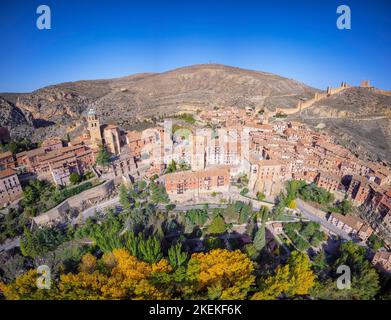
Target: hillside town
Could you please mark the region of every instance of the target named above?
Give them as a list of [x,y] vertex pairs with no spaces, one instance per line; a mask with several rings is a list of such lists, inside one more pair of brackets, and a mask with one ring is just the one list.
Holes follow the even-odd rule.
[[[355,214],[328,211],[310,202],[312,213],[330,235],[335,235],[335,229],[326,229],[331,225],[337,228],[343,235],[363,245],[372,236],[380,237],[384,245],[372,256],[372,264],[384,272],[391,272],[391,231],[391,168],[384,163],[364,161],[339,144],[329,135],[323,132],[311,130],[301,123],[286,120],[282,113],[271,114],[263,109],[222,107],[189,114],[176,114],[142,131],[126,131],[113,124],[102,124],[96,110],[89,109],[85,118],[85,128],[82,134],[67,140],[57,137],[45,140],[36,148],[16,153],[9,151],[0,154],[0,207],[15,206],[23,197],[23,188],[32,180],[48,181],[59,188],[65,188],[72,184],[72,175],[84,176],[88,173],[105,183],[90,193],[95,202],[86,203],[84,198],[80,212],[109,199],[104,196],[112,192],[116,196],[120,185],[145,180],[155,179],[163,186],[173,205],[219,204],[228,203],[237,200],[252,201],[258,205],[272,206],[277,204],[289,181],[296,180],[322,189],[333,195],[334,203],[349,201],[353,206]],[[70,205],[64,206],[60,205],[31,217],[32,224],[39,228],[52,227],[69,220]],[[0,129],[2,144],[10,140],[5,127]],[[291,207],[297,215],[303,210],[298,199]],[[274,223],[271,228],[278,234],[282,223]],[[107,156],[106,164],[97,160],[102,154]]]

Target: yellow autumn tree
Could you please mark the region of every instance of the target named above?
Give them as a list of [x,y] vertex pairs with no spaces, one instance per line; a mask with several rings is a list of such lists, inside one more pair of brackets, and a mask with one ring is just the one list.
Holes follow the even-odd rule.
[[86,253],[88,254],[83,255],[79,267],[80,272],[91,273],[92,273],[95,271],[97,263],[97,258],[90,253]]
[[111,253],[107,253],[98,260],[91,254],[87,254],[82,257],[77,273],[61,274],[58,280],[53,281],[51,290],[38,289],[36,282],[38,276],[35,270],[31,270],[20,276],[10,284],[0,284],[0,289],[7,299],[62,299],[71,300],[130,299],[161,299],[184,298],[237,299],[246,299],[251,286],[256,282],[253,273],[253,264],[247,256],[238,250],[233,252],[221,249],[213,250],[207,253],[192,254],[187,270],[185,267],[174,270],[165,258],[155,263],[151,264],[137,259],[124,249],[116,249]]
[[304,295],[308,294],[310,290],[315,284],[315,275],[311,268],[311,263],[307,255],[303,253],[295,251],[291,255],[288,260],[288,263],[290,267],[291,275],[291,284],[286,294],[290,296],[300,295]]
[[197,253],[193,254],[189,262],[188,271],[189,278],[195,280],[195,292],[213,292],[213,298],[228,299],[245,299],[251,286],[255,283],[255,277],[253,274],[254,267],[252,262],[245,254],[238,250],[234,251],[230,251],[222,249],[216,249],[206,253]]
[[100,300],[105,298],[102,295],[101,288],[107,284],[109,280],[108,276],[107,276],[96,271],[92,273],[80,272],[76,274],[69,273],[60,276],[59,285],[58,284],[59,291],[56,297],[57,299],[76,300]]
[[7,300],[39,300],[52,299],[54,294],[55,294],[56,288],[54,284],[51,290],[43,289],[38,288],[37,284],[37,280],[39,276],[35,269],[31,269],[25,273],[15,279],[15,281],[9,284],[5,284],[0,281],[0,292],[5,296]]
[[254,300],[273,300],[280,296],[283,293],[288,291],[291,285],[290,280],[290,269],[288,265],[283,266],[278,266],[276,270],[276,275],[267,277],[261,290],[253,295],[251,299]]
[[295,251],[290,256],[286,265],[277,267],[275,275],[272,275],[266,278],[259,292],[255,293],[252,297],[253,300],[273,300],[283,295],[286,296],[291,297],[308,294],[310,289],[315,285],[315,275],[311,269],[309,257],[303,253]]
[[163,259],[152,265],[139,260],[133,256],[125,249],[115,249],[113,253],[116,264],[111,273],[111,276],[107,284],[102,287],[102,292],[105,297],[115,299],[167,299],[171,298],[154,285],[151,280],[158,273],[168,273],[172,271],[172,269],[167,260]]

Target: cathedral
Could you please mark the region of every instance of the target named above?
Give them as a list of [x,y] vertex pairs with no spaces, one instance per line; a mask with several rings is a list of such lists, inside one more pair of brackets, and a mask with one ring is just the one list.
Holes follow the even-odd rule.
[[112,125],[100,125],[100,122],[95,110],[91,108],[87,114],[87,128],[89,133],[91,145],[95,148],[97,148],[102,145],[106,146],[108,152],[114,155],[119,155],[121,152],[121,134],[118,126]]

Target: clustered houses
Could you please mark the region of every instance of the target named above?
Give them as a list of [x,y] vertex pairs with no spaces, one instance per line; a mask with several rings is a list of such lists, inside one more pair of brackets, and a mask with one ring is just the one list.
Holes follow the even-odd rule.
[[75,172],[79,174],[84,174],[94,163],[95,159],[93,151],[87,145],[80,145],[63,147],[62,144],[55,147],[46,148],[44,143],[42,147],[16,154],[17,164],[23,171],[35,174],[38,179],[53,181],[57,185],[65,185],[69,184],[69,177],[71,173]]
[[148,178],[156,174],[162,175],[169,162],[185,163],[190,167],[190,171],[165,175],[163,181],[171,198],[184,194],[196,194],[226,190],[230,181],[242,175],[247,175],[249,182],[248,186],[250,194],[254,195],[259,191],[269,198],[277,196],[282,190],[286,181],[292,179],[300,179],[317,185],[335,194],[337,200],[347,196],[357,205],[366,205],[379,213],[383,222],[391,228],[391,169],[383,164],[361,161],[348,150],[336,144],[330,136],[324,133],[314,132],[301,123],[276,120],[269,124],[267,112],[253,108],[240,109],[236,108],[221,108],[214,110],[199,112],[198,120],[208,125],[200,127],[192,126],[186,138],[172,132],[171,121],[165,121],[163,125],[141,131],[123,131],[115,125],[101,125],[99,118],[94,110],[90,109],[87,114],[87,130],[80,136],[74,139],[66,146],[58,139],[51,139],[43,142],[40,148],[16,154],[4,153],[0,154],[0,170],[16,168],[21,172],[29,172],[60,185],[68,184],[71,172],[83,173],[91,168],[101,145],[104,145],[112,156],[109,168],[103,174],[109,178],[120,180],[123,175],[135,175]]
[[328,218],[328,221],[344,231],[349,235],[354,236],[352,237],[357,237],[363,241],[366,241],[370,237],[374,230],[366,223],[362,220],[356,217],[352,216],[344,216],[340,214],[336,213],[331,213]]
[[[87,114],[87,130],[80,136],[70,141],[66,146],[60,138],[53,138],[43,141],[39,148],[14,154],[7,152],[0,153],[0,175],[9,174],[9,169],[15,169],[15,176],[18,180],[17,174],[30,174],[41,180],[47,180],[57,185],[68,185],[71,173],[83,174],[93,169],[100,146],[103,145],[112,157],[107,169],[103,171],[104,178],[113,179],[118,182],[125,176],[140,174],[149,177],[155,174],[162,174],[164,167],[162,152],[163,128],[157,128],[149,129],[139,133],[135,132],[123,132],[115,125],[102,125],[95,111],[90,109]],[[10,189],[1,184],[2,199],[0,205],[2,206],[19,197],[20,193]],[[14,198],[13,193],[19,195]]]
[[[348,150],[336,144],[330,136],[312,131],[301,123],[293,122],[275,121],[269,124],[261,118],[262,114],[256,111],[242,110],[228,108],[200,112],[200,119],[214,126],[214,129],[206,128],[196,130],[189,138],[189,147],[186,152],[190,157],[189,162],[193,171],[203,170],[210,167],[221,165],[229,165],[231,178],[240,173],[248,175],[250,192],[262,192],[267,196],[276,196],[283,188],[285,181],[293,178],[304,180],[308,183],[314,183],[335,194],[337,199],[341,199],[346,195],[358,205],[370,203],[376,194],[376,199],[380,199],[380,192],[383,196],[390,188],[391,171],[388,167],[375,163],[368,163],[360,160]],[[170,146],[170,153],[175,149],[175,143]],[[381,206],[380,200],[375,204]]]

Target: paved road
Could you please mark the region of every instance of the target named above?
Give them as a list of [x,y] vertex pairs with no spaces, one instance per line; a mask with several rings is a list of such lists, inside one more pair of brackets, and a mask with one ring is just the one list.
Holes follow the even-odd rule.
[[[85,210],[81,213],[82,221],[85,222],[89,217],[93,217],[95,214],[95,212],[99,212],[111,207],[114,207],[119,205],[119,196],[116,197],[111,199],[94,206],[89,208]],[[80,222],[80,214],[78,217],[74,219],[72,223],[75,224],[79,222]]]
[[[120,206],[119,196],[116,197],[99,204],[89,208],[85,210],[81,213],[82,221],[85,222],[89,217],[93,217],[95,214],[95,212],[99,212],[103,211],[108,208]],[[184,205],[177,205],[172,211],[184,211],[192,209],[202,209],[204,206],[204,204],[188,204]],[[226,208],[228,205],[220,204],[208,204],[208,208],[212,209],[217,208]],[[74,224],[80,222],[80,214],[79,217],[75,218],[73,221]],[[165,209],[165,205],[158,205],[157,208],[161,209]]]
[[[338,228],[332,224],[323,219],[314,213],[310,211],[310,208],[305,208],[299,199],[297,202],[298,207],[304,216],[310,220],[317,222],[326,229],[333,234],[337,235],[342,238],[346,240],[353,240],[346,232]],[[87,209],[81,213],[83,222],[88,218],[94,216],[96,212],[102,211],[110,207],[120,206],[119,200],[118,196],[114,198]],[[173,211],[184,211],[192,209],[202,209],[204,206],[204,204],[189,204],[183,205],[177,204]],[[208,208],[212,209],[217,208],[226,208],[228,205],[220,204],[209,204]],[[166,205],[158,205],[157,208],[164,209]],[[76,223],[80,221],[80,218],[76,218],[72,223]]]
[[[203,204],[190,204],[182,205],[178,204],[173,210],[174,211],[184,211],[194,209],[203,209],[205,205]],[[228,206],[224,204],[209,204],[208,207],[210,209],[221,208],[225,208]],[[161,209],[165,209],[165,205],[158,205],[157,208]]]
[[300,201],[297,201],[297,205],[300,210],[307,218],[311,220],[319,223],[325,228],[331,232],[339,236],[344,239],[348,240],[352,240],[352,239],[347,233],[328,222],[315,214],[311,212],[302,205]]

